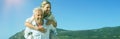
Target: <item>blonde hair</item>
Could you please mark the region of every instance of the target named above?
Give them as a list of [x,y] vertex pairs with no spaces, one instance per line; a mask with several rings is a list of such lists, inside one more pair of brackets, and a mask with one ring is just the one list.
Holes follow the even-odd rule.
[[52,4],[47,0],[43,0],[41,4],[41,7],[43,7],[47,4],[51,4],[50,5]]
[[33,9],[33,13],[34,15],[36,11],[40,9],[41,8],[36,7],[38,8],[35,8]]
[[33,14],[37,14],[35,12],[38,10],[42,12],[43,13],[42,9],[39,7],[33,9]]
[[[39,7],[37,7],[33,9],[33,16],[31,16],[35,19],[34,17],[36,13],[35,12],[37,11],[41,11],[42,16],[43,15],[43,12],[41,8]],[[44,23],[43,20],[41,19],[39,20],[42,20],[41,23],[42,21],[41,25],[42,24]],[[42,17],[42,18],[43,18],[44,17]]]

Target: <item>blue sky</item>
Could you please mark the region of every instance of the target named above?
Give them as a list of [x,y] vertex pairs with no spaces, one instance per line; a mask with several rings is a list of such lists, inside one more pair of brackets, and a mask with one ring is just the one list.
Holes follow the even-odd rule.
[[[58,24],[58,28],[60,28],[70,30],[81,30],[96,29],[104,27],[111,27],[120,26],[120,1],[118,0],[50,0],[50,1],[52,5],[52,11],[56,19]],[[0,39],[7,39],[12,35],[13,35],[17,32],[21,31],[21,30],[25,29],[24,23],[26,19],[32,15],[32,12],[33,8],[40,6],[41,0],[16,0],[18,1],[14,0],[0,0],[0,19],[1,17],[0,22],[1,20],[0,25],[1,25],[0,30],[1,31],[0,35]]]

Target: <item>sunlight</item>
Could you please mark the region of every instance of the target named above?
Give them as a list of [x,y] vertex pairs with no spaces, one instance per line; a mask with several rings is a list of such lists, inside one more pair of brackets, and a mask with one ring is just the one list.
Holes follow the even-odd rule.
[[[1,11],[0,13],[2,14],[1,17],[4,18],[2,19],[7,21],[12,15],[13,14],[15,13],[13,12],[17,13],[18,10],[19,12],[21,5],[22,7],[24,2],[25,4],[25,1],[23,0],[2,0],[4,1],[0,1],[2,2]],[[14,11],[15,9],[16,11]]]
[[5,5],[7,5],[11,6],[12,5],[17,6],[22,4],[23,2],[23,0],[5,0]]
[[17,9],[17,8],[21,7],[24,2],[24,0],[6,0],[4,1],[3,12],[6,11],[4,12],[8,11],[8,12],[12,9],[10,8],[14,8],[13,7]]
[[13,13],[13,10],[17,10],[15,11],[14,12],[18,13],[16,12],[20,11],[21,8],[25,2],[24,0],[4,0],[3,6],[2,10],[3,8],[2,13],[4,19],[5,19],[9,17],[11,13],[12,15]]

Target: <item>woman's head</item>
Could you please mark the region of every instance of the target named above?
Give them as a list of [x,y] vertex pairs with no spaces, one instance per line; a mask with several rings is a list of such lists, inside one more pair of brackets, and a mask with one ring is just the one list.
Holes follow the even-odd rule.
[[41,4],[41,7],[43,7],[47,4],[51,4],[50,5],[52,4],[47,0],[43,0]]
[[41,3],[41,8],[43,9],[45,13],[49,13],[51,10],[51,3],[49,1],[45,0]]

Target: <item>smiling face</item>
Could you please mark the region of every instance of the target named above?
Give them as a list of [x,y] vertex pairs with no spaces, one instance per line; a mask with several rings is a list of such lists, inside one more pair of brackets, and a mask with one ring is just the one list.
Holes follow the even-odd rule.
[[50,13],[51,9],[51,8],[50,4],[46,4],[43,8],[45,13]]
[[48,16],[50,14],[51,10],[51,3],[48,1],[44,1],[41,3],[41,7],[44,12],[44,17]]
[[44,17],[48,16],[50,14],[51,10],[51,5],[49,4],[44,4],[46,5],[42,8],[44,12]]
[[36,9],[34,12],[34,17],[35,21],[39,24],[42,24],[43,17],[43,13],[41,9]]

